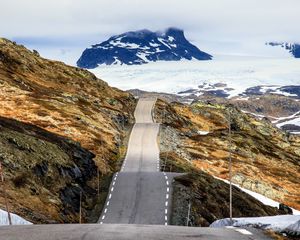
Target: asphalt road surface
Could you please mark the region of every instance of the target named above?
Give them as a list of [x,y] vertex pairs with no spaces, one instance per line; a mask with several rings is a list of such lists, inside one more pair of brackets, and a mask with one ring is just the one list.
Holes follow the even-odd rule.
[[135,110],[135,116],[136,122],[132,130],[129,141],[127,153],[120,172],[114,175],[106,203],[98,222],[101,224],[107,223],[124,224],[147,224],[166,225],[169,223],[172,191],[171,184],[174,176],[179,174],[160,172],[159,151],[157,139],[159,128],[159,124],[153,122],[152,115],[152,110],[155,103],[155,99],[140,99]]
[[258,232],[250,235],[247,230],[241,231],[241,229],[211,228],[182,227],[176,226],[148,225],[135,225],[105,224],[101,225],[97,224],[84,224],[80,225],[72,224],[66,224],[64,225],[34,225],[6,227],[0,227],[0,240],[197,240],[206,239],[213,240],[221,240],[225,239],[232,240],[252,240],[257,239],[268,240],[271,239]]

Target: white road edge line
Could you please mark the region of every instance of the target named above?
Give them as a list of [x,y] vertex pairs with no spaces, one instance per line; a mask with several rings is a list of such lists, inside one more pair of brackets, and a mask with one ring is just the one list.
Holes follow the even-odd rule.
[[235,231],[239,232],[245,235],[254,235],[252,233],[245,229],[242,229],[236,228]]

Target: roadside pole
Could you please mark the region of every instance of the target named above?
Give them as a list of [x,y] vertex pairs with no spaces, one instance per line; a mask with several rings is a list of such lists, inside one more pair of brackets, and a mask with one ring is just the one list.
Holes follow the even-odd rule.
[[168,153],[170,152],[167,152],[164,162],[163,172],[165,172],[166,168],[167,161],[168,157]]
[[99,169],[97,169],[97,192],[98,198],[99,200],[100,192],[100,178]]
[[230,110],[229,108],[228,115],[228,141],[229,161],[229,186],[230,184],[229,189],[229,203],[230,221],[231,226],[232,224],[232,148],[231,150],[232,146],[231,131],[231,117]]
[[10,212],[8,204],[7,194],[6,193],[6,189],[4,181],[3,168],[1,162],[0,163],[0,171],[2,187],[4,197],[6,208],[7,213],[8,215],[8,219],[9,225],[12,225],[12,221]]
[[79,224],[83,223],[82,222],[82,203],[81,205],[82,199],[82,191],[80,191],[80,201],[79,205],[80,203],[79,208]]
[[187,217],[186,226],[189,226],[190,218],[191,202],[189,200],[188,209],[188,213]]

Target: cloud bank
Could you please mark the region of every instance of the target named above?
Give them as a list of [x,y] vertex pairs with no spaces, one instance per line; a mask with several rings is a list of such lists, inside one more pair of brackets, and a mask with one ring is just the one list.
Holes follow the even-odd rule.
[[185,30],[187,38],[201,47],[202,42],[211,42],[216,45],[220,43],[234,44],[239,42],[272,41],[285,41],[300,42],[300,16],[299,12],[300,6],[300,0],[187,0],[183,1],[165,0],[153,0],[149,1],[141,0],[120,0],[116,1],[90,0],[0,0],[1,9],[0,22],[0,35],[7,38],[14,39],[23,44],[40,49],[53,49],[58,52],[67,52],[72,49],[82,50],[89,45],[102,41],[112,35],[122,33],[127,31],[147,28],[154,31],[163,29],[172,26],[181,28]]

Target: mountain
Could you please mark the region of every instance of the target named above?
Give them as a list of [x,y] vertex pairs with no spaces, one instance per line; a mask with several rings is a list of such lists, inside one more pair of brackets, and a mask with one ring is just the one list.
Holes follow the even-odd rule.
[[296,43],[292,43],[276,42],[270,42],[266,43],[266,45],[275,46],[279,46],[290,52],[295,58],[300,58],[300,44]]
[[106,41],[92,46],[92,47],[85,50],[77,62],[77,66],[79,67],[91,69],[95,68],[99,65],[105,64],[108,65],[117,64],[138,65],[158,61],[178,61],[182,59],[193,60],[191,59],[204,60],[211,60],[212,56],[199,50],[196,46],[192,45],[185,37],[183,31],[175,28],[170,28],[163,32],[153,32],[148,30],[144,30],[128,32],[110,38]]
[[[65,222],[78,222],[80,191],[83,195],[82,210],[84,223],[89,220],[91,211],[95,208],[95,204],[101,204],[99,197],[104,201],[111,173],[117,171],[119,158],[122,154],[120,151],[127,128],[133,120],[133,112],[136,102],[132,95],[111,87],[105,82],[97,78],[91,73],[83,69],[68,66],[61,62],[53,61],[41,58],[36,51],[31,51],[20,45],[5,39],[0,39],[0,159],[4,167],[4,173],[9,194],[10,210],[34,223]],[[97,194],[97,170],[101,174],[101,192],[98,198]],[[0,209],[5,209],[4,199],[0,196]]]
[[[79,222],[80,193],[82,193],[82,222],[93,222],[98,219],[109,189],[112,173],[120,170],[120,166],[126,151],[126,143],[133,121],[133,114],[136,104],[135,98],[130,94],[112,87],[86,70],[65,65],[64,63],[41,58],[38,53],[5,39],[0,39],[0,159],[3,167],[8,200],[11,211],[33,223]],[[219,181],[204,173],[199,174],[201,169],[215,176],[226,177],[227,152],[225,111],[222,107],[199,103],[191,106],[176,103],[168,104],[159,100],[154,110],[155,118],[165,121],[160,131],[168,131],[161,135],[161,164],[168,163],[167,170],[178,171],[181,163],[183,172],[192,173],[188,177],[180,180],[180,186],[185,184],[183,194],[186,207],[188,192],[195,192],[192,196],[192,213],[195,224],[200,223],[200,217],[207,219],[203,223],[207,224],[219,217],[224,217],[228,215],[227,187]],[[278,197],[288,196],[284,201],[297,206],[298,193],[295,181],[299,176],[295,162],[299,157],[299,139],[295,136],[288,136],[278,130],[271,127],[269,123],[261,121],[240,112],[234,111],[233,116],[234,121],[232,143],[235,150],[233,154],[233,163],[236,168],[235,181],[245,180],[242,184],[251,184],[271,196],[278,193]],[[234,207],[237,214],[245,216],[278,214],[278,210],[265,207],[253,200],[250,196],[234,189],[234,197],[240,201]],[[5,209],[5,201],[1,194],[0,201],[0,209]],[[197,133],[208,130],[209,134],[204,136]],[[181,198],[174,195],[178,199],[178,204],[182,204]],[[265,171],[270,178],[263,179]],[[274,177],[280,173],[280,180]],[[253,178],[260,182],[250,182]],[[97,193],[100,178],[99,196]],[[281,166],[285,166],[284,172]]]

